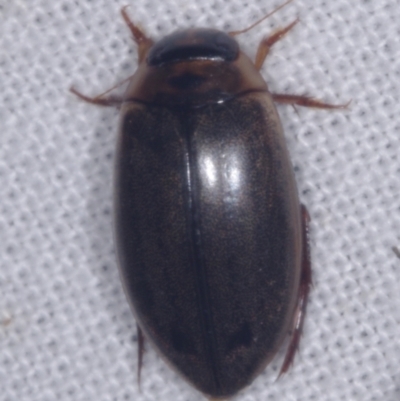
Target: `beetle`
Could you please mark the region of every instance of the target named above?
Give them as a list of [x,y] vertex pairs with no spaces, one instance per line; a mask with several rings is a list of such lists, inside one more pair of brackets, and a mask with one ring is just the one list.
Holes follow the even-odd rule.
[[211,399],[229,398],[251,383],[272,359],[291,332],[290,340],[280,374],[288,370],[299,344],[311,282],[311,270],[307,237],[309,217],[306,208],[300,204],[293,171],[274,102],[318,108],[340,108],[345,106],[331,105],[305,96],[272,94],[259,72],[272,45],[297,24],[298,19],[260,42],[254,63],[241,51],[235,36],[248,30],[288,3],[287,2],[245,30],[226,33],[217,30],[197,28],[177,31],[154,43],[130,19],[124,6],[121,13],[138,47],[139,65],[123,97],[108,96],[88,97],[71,87],[72,92],[87,102],[106,106],[117,105],[122,109],[115,163],[115,218],[116,246],[124,288],[138,323],[139,371],[140,376],[144,338],[148,339],[173,368],[198,390]]

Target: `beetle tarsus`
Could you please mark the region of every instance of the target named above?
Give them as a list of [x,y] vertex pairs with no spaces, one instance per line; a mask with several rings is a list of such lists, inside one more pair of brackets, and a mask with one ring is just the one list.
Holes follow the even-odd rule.
[[302,238],[303,242],[302,249],[301,273],[299,290],[298,301],[294,315],[291,340],[289,345],[278,377],[287,372],[293,362],[296,353],[299,347],[299,344],[303,328],[307,305],[310,288],[312,284],[312,276],[310,255],[309,246],[309,228],[310,216],[305,206],[301,204],[302,234]]

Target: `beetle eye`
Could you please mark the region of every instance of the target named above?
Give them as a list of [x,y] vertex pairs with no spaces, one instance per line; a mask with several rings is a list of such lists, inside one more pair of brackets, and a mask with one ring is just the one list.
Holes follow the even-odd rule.
[[147,61],[150,66],[159,66],[168,63],[183,61],[204,59],[211,60],[232,61],[236,59],[239,53],[239,47],[237,43],[233,38],[221,31],[209,29],[195,29],[176,32],[164,38],[155,44],[150,50]]

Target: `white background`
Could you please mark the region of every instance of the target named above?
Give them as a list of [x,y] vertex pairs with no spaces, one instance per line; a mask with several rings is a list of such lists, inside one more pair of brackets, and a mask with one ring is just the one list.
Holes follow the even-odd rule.
[[[118,401],[122,400],[199,401],[205,398],[180,379],[148,346],[145,357],[141,394],[136,383],[136,328],[118,278],[112,232],[112,172],[118,110],[90,106],[67,92],[70,84],[90,95],[99,94],[136,70],[135,46],[118,10],[129,1],[99,0],[95,1],[1,0],[0,11],[0,401]],[[252,384],[234,399],[243,401],[374,400],[395,401],[400,399],[400,261],[391,249],[400,245],[400,119],[400,1],[297,0],[239,39],[244,50],[253,58],[259,40],[274,29],[284,26],[299,16],[301,22],[274,48],[262,71],[273,92],[313,95],[333,103],[353,102],[347,111],[326,111],[278,106],[295,169],[301,198],[312,214],[311,235],[314,281],[300,353],[289,373],[275,381],[283,353]],[[201,26],[232,30],[244,28],[279,3],[265,0],[206,0],[202,3],[185,0],[133,0],[128,14],[156,39],[178,28]]]

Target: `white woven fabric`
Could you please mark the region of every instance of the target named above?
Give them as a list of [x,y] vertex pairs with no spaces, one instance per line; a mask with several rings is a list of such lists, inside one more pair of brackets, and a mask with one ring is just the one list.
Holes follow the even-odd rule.
[[[118,111],[84,104],[67,91],[71,83],[88,95],[99,94],[135,71],[136,49],[118,12],[127,0],[68,1],[32,0],[0,1],[0,191],[0,401],[116,401],[122,400],[199,401],[205,399],[176,375],[148,345],[145,356],[141,394],[136,383],[136,327],[120,284],[114,252],[111,209],[113,159]],[[301,198],[312,216],[311,235],[314,281],[301,349],[290,372],[276,381],[282,353],[251,386],[234,398],[243,401],[353,401],[400,400],[400,260],[391,249],[400,245],[400,124],[399,119],[400,85],[400,1],[297,0],[238,40],[253,58],[260,38],[300,16],[300,23],[274,48],[262,71],[272,91],[313,95],[333,103],[353,102],[347,111],[324,111],[278,106],[296,172]],[[275,0],[221,0],[197,2],[184,0],[135,0],[129,9],[130,16],[156,39],[180,27],[203,26],[231,30],[243,28],[278,4]]]

